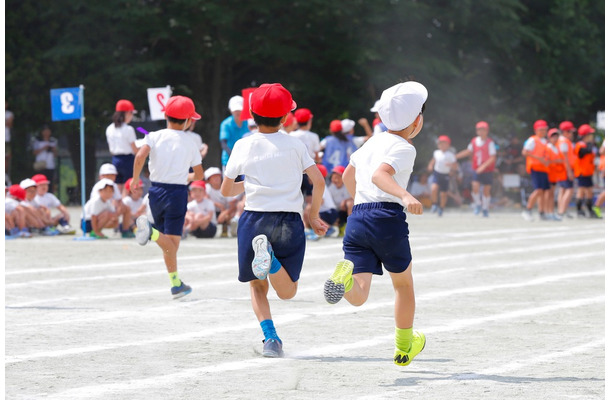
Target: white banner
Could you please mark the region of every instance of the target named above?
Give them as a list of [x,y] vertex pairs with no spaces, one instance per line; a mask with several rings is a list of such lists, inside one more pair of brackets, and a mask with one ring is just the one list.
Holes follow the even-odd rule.
[[150,113],[152,120],[161,120],[165,119],[165,105],[171,96],[172,92],[170,86],[159,88],[148,88],[147,90]]

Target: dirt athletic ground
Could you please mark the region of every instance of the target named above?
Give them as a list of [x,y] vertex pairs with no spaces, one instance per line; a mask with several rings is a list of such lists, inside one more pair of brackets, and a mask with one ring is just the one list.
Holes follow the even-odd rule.
[[270,293],[272,313],[287,356],[281,360],[262,358],[262,333],[250,306],[248,285],[237,282],[236,239],[193,239],[182,242],[179,254],[180,277],[193,288],[193,293],[180,300],[171,301],[169,280],[157,245],[140,246],[133,240],[75,241],[73,236],[9,240],[5,244],[5,393],[6,399],[348,399],[603,399],[605,382],[604,221],[587,220],[525,223],[517,213],[492,214],[488,219],[449,211],[442,219],[432,215],[409,216],[417,304],[415,327],[427,334],[427,347],[407,368],[393,365],[393,292],[389,276],[375,277],[368,303],[356,309],[344,300],[332,307],[323,300],[322,285],[341,256],[341,239],[325,239],[308,244],[299,291],[294,300],[282,301]]

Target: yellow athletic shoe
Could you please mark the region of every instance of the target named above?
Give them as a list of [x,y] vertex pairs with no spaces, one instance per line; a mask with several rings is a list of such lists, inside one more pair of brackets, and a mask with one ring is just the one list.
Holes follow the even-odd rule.
[[410,364],[414,357],[418,355],[424,348],[426,343],[426,339],[424,334],[418,331],[413,331],[413,338],[410,350],[406,353],[398,349],[395,349],[394,362],[397,365],[402,366],[406,366]]
[[350,290],[353,285],[352,270],[353,272],[354,264],[348,260],[340,260],[337,264],[334,272],[329,279],[325,282],[324,289],[324,295],[327,302],[331,304],[334,304],[341,300],[345,292]]

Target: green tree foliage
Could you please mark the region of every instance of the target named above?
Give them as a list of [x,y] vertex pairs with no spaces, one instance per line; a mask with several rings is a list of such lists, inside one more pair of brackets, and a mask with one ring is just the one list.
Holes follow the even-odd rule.
[[[6,2],[6,97],[16,116],[15,152],[25,154],[25,136],[50,119],[49,88],[86,85],[87,155],[94,154],[96,147],[105,146],[104,133],[117,99],[130,98],[138,109],[147,109],[146,88],[172,85],[175,94],[191,95],[204,118],[196,127],[212,149],[204,165],[219,164],[218,125],[228,115],[227,100],[242,89],[266,82],[280,82],[290,89],[300,107],[310,108],[315,116],[314,130],[325,136],[329,121],[340,116],[373,118],[369,109],[385,87],[414,78],[427,86],[430,92],[426,115],[426,131],[416,140],[424,162],[434,146],[433,137],[448,133],[459,148],[474,134],[474,124],[483,118],[491,123],[492,135],[528,137],[533,119],[545,118],[553,124],[569,118],[576,123],[588,122],[595,111],[604,107],[604,5],[602,0],[451,0],[354,0],[350,1],[296,0],[205,1],[201,0],[108,0],[101,2],[62,0],[10,0]],[[54,126],[54,132],[69,136],[73,154],[78,153],[78,122],[63,122]],[[89,179],[94,180],[93,157],[87,157]],[[28,163],[18,170],[28,173]]]

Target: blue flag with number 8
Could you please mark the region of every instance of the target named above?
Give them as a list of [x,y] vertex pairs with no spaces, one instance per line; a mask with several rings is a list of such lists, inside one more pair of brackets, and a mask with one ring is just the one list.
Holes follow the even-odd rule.
[[81,102],[79,98],[79,90],[78,86],[73,88],[51,89],[52,121],[57,121],[79,119],[81,118]]

